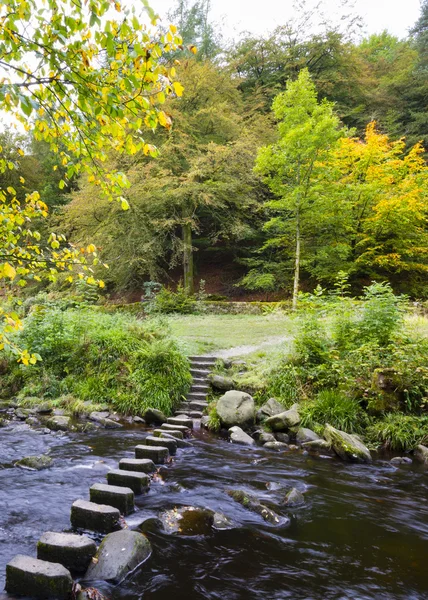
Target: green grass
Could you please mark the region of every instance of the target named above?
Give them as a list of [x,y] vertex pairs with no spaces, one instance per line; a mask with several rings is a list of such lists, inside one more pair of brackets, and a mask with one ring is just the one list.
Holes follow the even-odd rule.
[[[259,346],[266,342],[273,341],[272,347],[277,347],[281,345],[275,338],[292,336],[295,330],[295,318],[284,313],[264,316],[260,315],[170,315],[162,318],[167,323],[173,336],[179,340],[183,348],[189,355],[228,349],[237,348],[236,356],[247,355],[246,349],[241,349],[242,346]],[[268,352],[272,350],[271,345],[259,349]],[[257,354],[258,350],[254,349],[253,354]]]

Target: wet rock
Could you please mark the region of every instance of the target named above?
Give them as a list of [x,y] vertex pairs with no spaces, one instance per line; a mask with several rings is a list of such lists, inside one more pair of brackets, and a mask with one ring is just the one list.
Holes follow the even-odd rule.
[[148,446],[162,446],[168,448],[170,454],[175,455],[177,451],[177,441],[172,438],[163,438],[161,439],[154,436],[147,436],[143,442]]
[[290,440],[290,436],[288,434],[281,432],[276,432],[274,437],[276,441],[281,442],[287,444],[289,444]]
[[35,416],[31,416],[27,418],[25,422],[30,426],[35,427],[33,426],[37,426],[41,423],[40,422]]
[[210,374],[208,377],[209,382],[214,389],[222,391],[226,391],[233,390],[234,386],[234,383],[232,378],[216,374]]
[[161,425],[167,421],[167,417],[160,410],[153,408],[147,408],[144,412],[142,416],[147,425]]
[[200,423],[200,427],[206,429],[208,428],[208,424],[210,420],[210,417],[207,415],[205,415],[201,417]]
[[391,464],[397,465],[404,464],[412,464],[412,459],[408,457],[401,457],[397,456],[399,457],[394,457],[390,460]]
[[109,417],[109,411],[94,411],[89,414],[89,419],[96,422],[101,423],[106,419]]
[[45,532],[37,543],[37,559],[59,563],[72,572],[85,572],[97,550],[95,542],[86,536],[67,533]]
[[427,447],[423,445],[418,445],[414,452],[414,456],[417,461],[422,463],[427,466],[428,466],[428,447]]
[[175,440],[177,447],[181,449],[191,447],[192,445],[193,444],[189,441],[183,439],[177,438],[167,431],[162,431],[162,435],[160,435],[160,443],[164,444],[163,443],[164,440],[169,438]]
[[124,426],[116,420],[111,418],[105,418],[107,419],[103,419],[100,423],[105,429],[116,429],[121,428]]
[[88,422],[78,423],[75,426],[76,431],[83,432],[88,433],[86,432],[91,432],[96,430],[99,429],[100,424],[98,423],[87,421]]
[[179,430],[175,430],[171,429],[172,430],[155,429],[153,432],[153,436],[157,437],[161,437],[167,434],[171,437],[182,440],[184,437],[183,432]]
[[288,410],[268,418],[264,423],[273,431],[287,431],[291,428],[297,426],[300,422],[300,417],[298,411],[298,404],[295,404]]
[[253,436],[261,445],[271,442],[275,442],[275,438],[273,434],[268,432],[262,431],[259,430],[254,433]]
[[134,416],[132,419],[133,423],[140,424],[142,425],[146,423],[146,422],[143,418],[138,416]]
[[282,442],[276,441],[272,441],[274,442],[268,442],[263,445],[263,447],[268,449],[280,451],[284,450],[288,450],[289,448],[288,444]]
[[8,593],[23,596],[30,596],[43,599],[52,598],[59,600],[67,600],[71,599],[73,582],[69,571],[62,564],[48,562],[23,555],[17,555],[10,561],[6,567],[6,584],[5,588]]
[[275,525],[284,524],[285,519],[282,518],[269,508],[259,502],[259,500],[255,497],[242,490],[226,490],[226,493],[245,508],[260,515],[266,521]]
[[[169,449],[161,445],[155,446],[139,445],[135,447],[135,454],[137,459],[148,459],[152,460],[156,464],[162,464],[169,459]],[[158,440],[159,445],[161,440]]]
[[215,512],[213,518],[213,523],[212,527],[217,530],[228,530],[233,529],[237,526],[231,519],[222,513]]
[[291,506],[296,506],[301,505],[305,503],[305,500],[303,495],[300,491],[295,488],[292,488],[286,495],[284,501],[286,505]]
[[69,416],[65,416],[59,415],[60,416],[55,416],[47,420],[46,425],[50,429],[54,431],[67,431],[71,430],[71,419]]
[[352,462],[371,463],[372,461],[371,454],[367,447],[358,439],[352,435],[336,429],[328,424],[327,424],[324,431],[324,437],[338,456],[344,460],[354,461]]
[[75,585],[79,587],[75,591],[75,600],[110,600],[105,596],[100,592],[97,588],[91,587],[82,589],[79,583]]
[[35,407],[35,411],[37,414],[46,415],[51,414],[53,411],[53,407],[47,402],[45,402],[40,404]]
[[189,506],[176,508],[162,512],[159,516],[162,522],[165,532],[188,536],[203,535],[209,535],[214,522],[214,512],[208,509]]
[[217,401],[217,413],[223,427],[229,428],[235,425],[244,428],[249,427],[254,424],[255,418],[255,407],[253,398],[244,392],[232,390],[227,392]]
[[268,418],[274,416],[283,412],[285,407],[274,398],[270,398],[265,404],[263,404],[257,412],[257,422],[261,422],[266,420]]
[[183,415],[183,416],[170,417],[167,419],[167,423],[172,425],[176,425],[183,426],[189,429],[193,429],[193,419],[189,417]]
[[172,430],[173,431],[180,431],[182,432],[184,437],[190,437],[191,433],[191,431],[188,427],[180,425],[173,425],[168,423],[164,423],[160,428],[160,429],[168,432]]
[[112,506],[95,503],[80,499],[74,502],[71,508],[71,523],[74,528],[83,529],[87,529],[104,533],[109,533],[119,528],[120,512],[118,509]]
[[40,470],[45,469],[51,466],[53,462],[52,458],[46,455],[36,455],[32,456],[28,456],[21,459],[16,462],[15,466],[32,470]]
[[310,451],[323,452],[327,452],[331,451],[331,447],[330,443],[323,439],[319,439],[311,441],[302,443],[302,447]]
[[150,542],[142,533],[125,529],[121,531],[108,534],[104,539],[99,548],[94,561],[89,567],[85,575],[84,580],[88,581],[103,580],[118,583],[121,581],[140,564],[148,559],[152,552]]
[[146,473],[134,471],[128,471],[121,469],[115,469],[107,473],[107,480],[110,485],[130,488],[136,495],[141,494],[149,489],[150,483],[149,477]]
[[18,408],[15,412],[15,417],[20,420],[24,421],[31,415],[31,411],[29,409],[25,409]]
[[291,444],[288,446],[289,450],[295,451],[299,450],[299,446],[298,446],[294,444]]
[[255,440],[241,429],[240,427],[236,426],[230,428],[228,432],[229,434],[229,438],[232,443],[244,445],[255,445]]
[[296,434],[296,442],[302,444],[306,442],[315,441],[320,439],[320,437],[313,431],[307,428],[306,428],[300,427],[302,428],[299,428]]
[[120,460],[119,465],[119,469],[127,471],[133,471],[145,473],[152,473],[156,471],[156,466],[152,460],[148,459],[130,459],[126,458]]
[[106,484],[96,483],[90,487],[90,498],[91,502],[112,506],[118,509],[122,514],[127,515],[134,511],[134,494],[131,488],[117,486]]

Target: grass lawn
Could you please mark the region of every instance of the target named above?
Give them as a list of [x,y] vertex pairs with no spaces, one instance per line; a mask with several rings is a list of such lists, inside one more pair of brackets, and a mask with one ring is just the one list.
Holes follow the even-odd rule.
[[281,345],[285,339],[292,337],[296,326],[296,322],[293,316],[279,313],[265,316],[259,315],[174,315],[166,316],[162,319],[167,323],[173,336],[179,340],[186,352],[190,355],[194,354],[215,353],[219,350],[236,349],[236,353],[232,351],[234,355],[247,354],[256,349],[247,347],[258,346],[267,347]]

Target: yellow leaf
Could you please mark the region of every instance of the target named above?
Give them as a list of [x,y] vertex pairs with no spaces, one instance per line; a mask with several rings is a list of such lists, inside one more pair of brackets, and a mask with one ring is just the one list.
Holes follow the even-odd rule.
[[17,151],[20,156],[24,156],[24,152],[21,148],[17,148]]
[[173,82],[172,86],[175,93],[178,97],[181,97],[183,93],[184,89],[180,82]]
[[96,250],[96,246],[93,244],[89,244],[87,247],[87,252],[90,253],[94,253]]
[[195,55],[197,54],[198,50],[196,46],[192,45],[191,44],[188,48],[190,51],[191,52]]
[[14,267],[8,263],[5,263],[3,266],[3,272],[4,276],[8,277],[13,280],[14,279],[16,275],[16,271]]
[[129,204],[127,200],[123,197],[120,198],[121,202],[121,209],[125,211],[129,209]]

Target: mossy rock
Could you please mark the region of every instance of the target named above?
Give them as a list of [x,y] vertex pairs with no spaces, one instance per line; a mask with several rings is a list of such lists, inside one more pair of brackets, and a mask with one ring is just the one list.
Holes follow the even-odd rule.
[[334,451],[341,459],[353,462],[368,463],[372,463],[372,458],[369,450],[357,437],[337,429],[328,424],[327,423],[324,432],[324,438],[331,446]]

